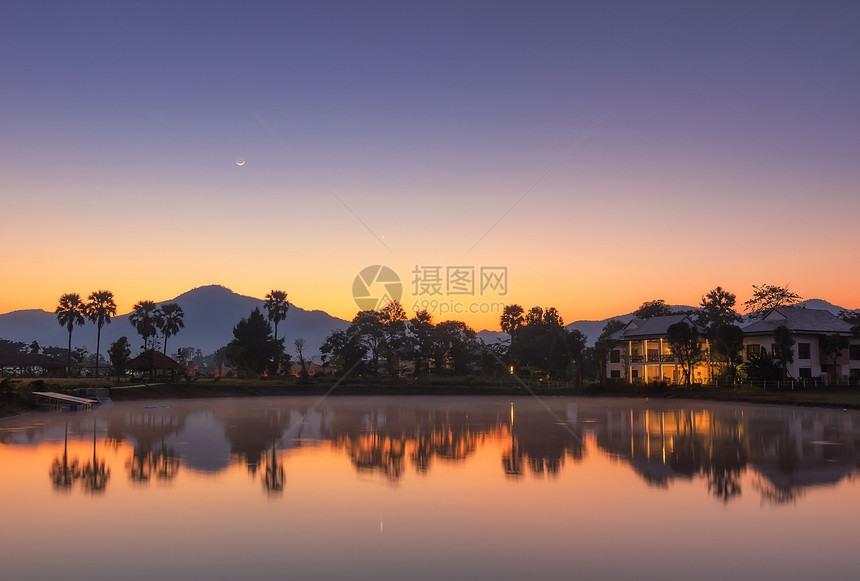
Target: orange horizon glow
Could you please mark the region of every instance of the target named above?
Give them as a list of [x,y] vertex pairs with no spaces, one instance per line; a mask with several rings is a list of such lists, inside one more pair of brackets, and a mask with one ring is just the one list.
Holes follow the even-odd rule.
[[[646,301],[662,298],[669,305],[698,306],[702,296],[717,285],[737,294],[736,310],[744,313],[743,304],[752,294],[751,284],[733,286],[716,281],[712,286],[695,288],[690,283],[682,289],[679,284],[661,291],[656,285],[630,286],[618,280],[611,294],[600,288],[579,287],[575,282],[571,283],[572,292],[568,296],[560,289],[544,283],[523,289],[519,280],[513,279],[509,295],[499,298],[446,296],[433,298],[449,307],[452,302],[467,309],[473,301],[480,309],[493,309],[487,313],[455,313],[449,309],[446,313],[433,312],[435,322],[447,320],[462,320],[477,330],[485,329],[499,330],[500,305],[519,304],[528,309],[533,306],[556,307],[566,323],[582,320],[601,320],[632,312]],[[291,303],[305,310],[320,310],[344,320],[351,320],[359,310],[353,301],[350,292],[353,275],[337,279],[338,290],[328,281],[302,281],[293,288],[283,284],[266,284],[257,281],[233,285],[211,281],[187,279],[186,286],[135,282],[83,286],[84,284],[60,286],[54,281],[47,281],[36,289],[7,289],[1,296],[0,315],[18,310],[37,309],[53,312],[62,293],[78,292],[84,300],[95,290],[112,290],[117,304],[117,315],[128,314],[139,300],[168,301],[194,288],[216,284],[227,288],[240,295],[263,299],[266,293],[275,288],[287,291]],[[800,294],[803,299],[818,298],[850,310],[860,307],[857,292],[848,288],[827,289],[823,284],[800,285],[788,284],[790,289]],[[412,296],[409,281],[405,280],[402,303],[409,313],[415,302],[429,298]],[[766,281],[758,280],[755,285]]]

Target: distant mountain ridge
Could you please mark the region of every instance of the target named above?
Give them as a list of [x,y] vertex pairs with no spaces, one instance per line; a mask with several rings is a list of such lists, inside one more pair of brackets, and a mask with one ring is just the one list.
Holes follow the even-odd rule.
[[[174,299],[158,303],[177,302],[185,313],[185,328],[168,341],[168,352],[173,353],[180,347],[195,347],[208,354],[225,345],[233,338],[232,329],[241,318],[247,317],[254,308],[263,306],[264,300],[238,294],[221,285],[207,285],[182,293]],[[58,324],[54,313],[38,309],[15,311],[0,315],[0,338],[28,343],[35,340],[42,346],[66,347],[68,340],[67,331]],[[318,350],[331,331],[347,329],[349,322],[318,310],[306,310],[291,304],[286,321],[279,324],[279,334],[285,338],[285,349],[292,354],[294,350],[293,341],[300,336],[306,340],[309,354],[318,357]],[[102,329],[102,355],[112,342],[122,336],[128,337],[134,352],[138,351],[141,341],[128,319],[129,313],[115,317]],[[579,320],[566,325],[567,330],[577,329],[585,335],[589,344],[594,343],[609,320],[619,320],[627,324],[633,317],[633,312],[600,320]],[[85,347],[91,352],[95,350],[96,333],[94,325],[88,323],[82,327],[76,327],[72,333],[73,347]],[[798,307],[821,309],[837,314],[844,309],[821,299],[809,299],[798,303]],[[507,334],[500,331],[482,330],[477,334],[486,344],[509,338]],[[677,305],[669,307],[676,312],[694,310],[692,306]]]
[[[264,300],[238,294],[221,285],[209,285],[190,290],[171,300],[159,302],[159,305],[170,302],[178,303],[183,308],[185,328],[168,340],[168,352],[173,353],[180,347],[197,347],[205,354],[210,354],[233,339],[232,330],[241,318],[248,316],[255,307],[263,308]],[[40,345],[65,347],[68,343],[68,332],[58,324],[55,313],[39,310],[20,310],[0,315],[0,338],[28,343],[36,340]],[[286,320],[279,324],[279,335],[285,338],[285,349],[290,353],[294,352],[293,341],[301,336],[306,340],[309,353],[318,356],[318,348],[332,331],[347,328],[348,322],[318,310],[306,310],[291,304]],[[103,356],[110,344],[121,336],[127,336],[134,351],[139,350],[141,339],[131,324],[128,313],[113,318],[102,330],[101,344]],[[95,350],[96,336],[95,326],[89,322],[81,327],[75,327],[72,334],[73,348],[85,346],[91,353]]]

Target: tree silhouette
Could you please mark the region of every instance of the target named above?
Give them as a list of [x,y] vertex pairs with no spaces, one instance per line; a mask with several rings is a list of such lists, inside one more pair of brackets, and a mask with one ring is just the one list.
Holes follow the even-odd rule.
[[108,350],[108,355],[112,365],[116,374],[119,375],[121,366],[128,360],[131,354],[130,346],[127,337],[123,336],[111,344]]
[[177,334],[181,328],[184,328],[184,313],[182,308],[176,303],[166,303],[160,307],[155,321],[156,325],[161,331],[164,337],[163,354],[167,355],[167,342],[169,337]]
[[84,313],[85,306],[78,293],[68,293],[61,296],[59,300],[59,304],[55,311],[57,318],[59,324],[67,329],[69,335],[68,350],[67,376],[71,374],[71,354],[72,332],[75,325],[83,326],[85,322]]
[[712,355],[721,360],[725,366],[722,373],[723,378],[727,379],[733,386],[738,378],[738,370],[743,361],[742,353],[743,349],[743,330],[732,324],[717,324],[712,326],[708,332],[710,347]]
[[98,290],[90,294],[84,310],[86,317],[97,326],[97,348],[95,358],[95,374],[98,378],[99,365],[100,343],[100,334],[103,326],[110,323],[111,317],[116,315],[116,305],[114,299],[113,293],[109,291]]
[[500,326],[503,332],[507,333],[510,338],[508,353],[511,363],[517,365],[516,349],[516,335],[518,331],[523,325],[525,321],[524,310],[522,306],[518,304],[506,305],[500,318]]
[[157,306],[154,301],[141,301],[134,305],[133,310],[129,317],[129,321],[143,339],[144,343],[143,347],[144,351],[149,350],[149,341],[151,337],[154,337],[157,331],[156,323],[159,315]]
[[777,285],[764,284],[762,285],[752,285],[754,290],[752,297],[743,304],[749,311],[749,318],[755,320],[763,317],[775,308],[793,305],[801,300],[800,295],[789,290],[788,287],[781,287]]
[[683,320],[668,327],[667,332],[667,339],[671,351],[676,358],[682,369],[685,386],[690,387],[693,370],[696,364],[701,360],[702,352],[699,342],[699,333],[697,327],[692,327]]
[[604,383],[606,379],[606,366],[607,360],[611,352],[619,342],[615,339],[613,339],[613,335],[625,328],[626,324],[617,319],[610,319],[604,327],[593,348],[593,354],[598,366],[598,375],[601,383]]
[[512,336],[516,331],[524,322],[524,310],[522,306],[517,304],[513,304],[511,305],[506,305],[500,319],[500,324],[502,331]]
[[287,315],[290,305],[288,301],[288,293],[278,290],[271,290],[265,297],[264,309],[266,310],[268,320],[272,322],[274,329],[274,337],[278,339],[278,326],[279,322],[284,321]]
[[584,357],[587,346],[587,338],[580,330],[572,329],[566,336],[566,340],[569,357],[574,364],[576,369],[576,386],[581,388],[583,384],[583,369]]
[[432,348],[433,332],[434,327],[431,314],[426,310],[422,310],[415,313],[414,317],[408,322],[409,335],[412,341],[411,345],[414,361],[414,376],[418,377],[428,366],[428,361],[430,357]]
[[272,327],[260,312],[259,308],[255,308],[247,318],[243,318],[233,329],[234,339],[227,345],[227,355],[229,359],[238,369],[242,373],[251,373],[258,374],[268,371],[276,371],[279,359],[283,351],[283,340],[276,340],[272,334]]
[[741,322],[742,318],[734,309],[736,301],[736,295],[721,288],[721,286],[717,286],[701,298],[700,309],[697,315],[696,322],[708,331],[712,328],[718,326],[726,326]]
[[789,378],[788,367],[794,360],[793,346],[796,342],[791,336],[790,330],[784,325],[780,325],[774,329],[773,338],[773,359],[779,366],[781,370],[781,378],[785,380]]
[[673,315],[672,309],[667,305],[663,299],[657,299],[655,300],[644,302],[634,313],[634,317],[641,319],[647,319],[655,317]]

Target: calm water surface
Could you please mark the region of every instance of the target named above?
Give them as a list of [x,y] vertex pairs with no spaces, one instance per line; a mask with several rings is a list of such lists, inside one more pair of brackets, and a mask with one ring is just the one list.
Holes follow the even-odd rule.
[[80,414],[37,414],[0,421],[0,501],[3,507],[0,534],[0,576],[4,579],[271,579],[487,578],[520,579],[525,577],[625,579],[696,578],[855,579],[860,561],[856,548],[860,494],[856,478],[860,452],[860,412],[756,406],[621,400],[381,397],[324,399],[278,398],[132,402]]

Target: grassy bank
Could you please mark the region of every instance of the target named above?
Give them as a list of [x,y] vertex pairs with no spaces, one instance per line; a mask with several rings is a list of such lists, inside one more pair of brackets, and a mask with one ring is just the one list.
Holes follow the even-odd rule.
[[354,378],[341,381],[332,377],[318,377],[307,383],[301,383],[295,377],[246,379],[232,378],[203,378],[190,382],[181,381],[170,383],[120,383],[106,379],[7,379],[0,382],[0,418],[35,409],[34,391],[50,391],[73,394],[80,388],[111,387],[111,396],[114,401],[154,399],[314,395],[501,395],[507,396],[535,394],[542,395],[566,395],[588,397],[620,397],[737,402],[830,407],[860,409],[860,387],[836,387],[774,390],[749,387],[732,388],[708,386],[698,386],[692,389],[662,385],[634,386],[619,384],[603,386],[593,385],[580,389],[533,383],[527,388],[506,378],[501,379],[473,377],[427,378],[415,381],[392,378]]

